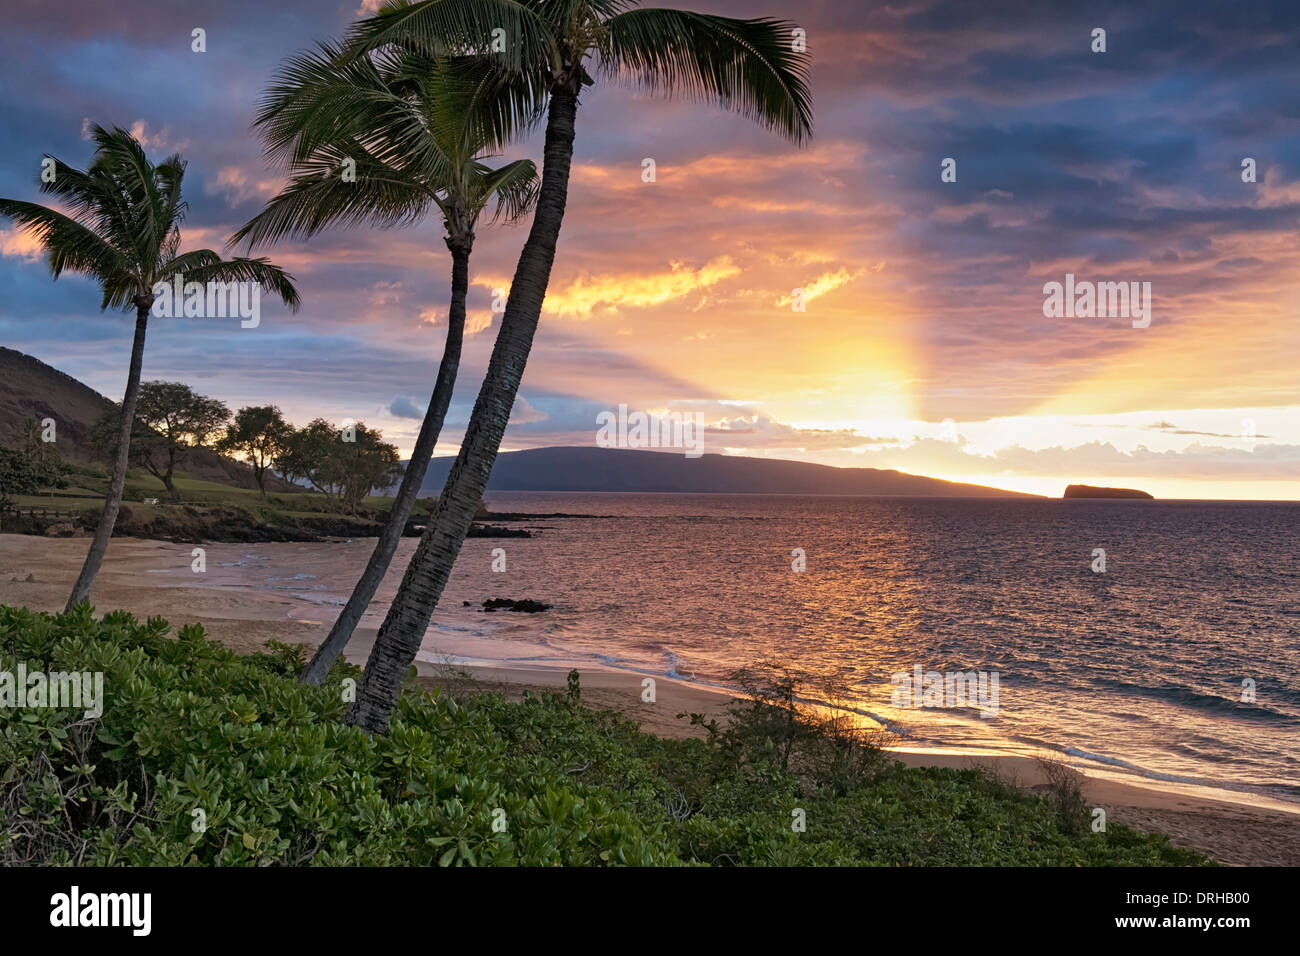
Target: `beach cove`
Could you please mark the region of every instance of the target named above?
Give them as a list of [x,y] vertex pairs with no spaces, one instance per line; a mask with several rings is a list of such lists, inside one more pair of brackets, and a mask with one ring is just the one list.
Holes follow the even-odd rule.
[[[257,653],[269,639],[314,647],[327,634],[331,603],[302,599],[306,578],[291,580],[281,592],[240,585],[237,561],[224,561],[223,546],[208,546],[208,561],[217,576],[198,585],[190,568],[189,548],[166,542],[118,539],[110,550],[101,577],[104,588],[114,595],[114,606],[143,618],[161,614],[175,625],[200,623],[209,637],[242,654]],[[507,633],[486,635],[440,630],[416,664],[426,687],[467,684],[516,699],[526,691],[563,690],[570,668],[581,672],[584,703],[594,708],[615,710],[638,722],[647,732],[670,737],[696,734],[701,731],[676,715],[686,712],[721,717],[731,696],[727,689],[656,674],[654,703],[644,700],[644,673],[590,660],[522,660]],[[1117,768],[1101,768],[1088,760],[1068,759],[1085,776],[1084,793],[1092,806],[1106,809],[1107,819],[1168,834],[1177,846],[1200,850],[1227,864],[1300,864],[1300,807],[1261,795],[1152,779]],[[53,612],[59,611],[86,544],[81,540],[0,534],[0,602]],[[910,766],[976,767],[1027,789],[1044,786],[1043,773],[1032,747],[985,748],[913,747],[901,741],[892,754]],[[367,617],[347,653],[348,660],[363,664],[378,623]],[[321,545],[276,544],[281,548],[337,549],[349,546],[341,542]],[[355,541],[363,550],[370,542]]]

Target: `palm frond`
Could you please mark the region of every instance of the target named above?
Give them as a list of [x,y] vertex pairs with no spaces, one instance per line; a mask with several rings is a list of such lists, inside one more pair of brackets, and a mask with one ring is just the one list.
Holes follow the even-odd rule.
[[63,213],[35,203],[0,198],[0,213],[24,228],[46,248],[48,262],[52,275],[56,278],[66,270],[92,277],[103,282],[130,271],[130,265],[119,252],[87,226]]
[[183,282],[254,282],[278,296],[292,311],[297,312],[301,305],[300,295],[293,281],[293,276],[264,258],[242,258],[222,259],[218,253],[208,249],[199,249],[180,255],[166,265],[171,274],[181,274]]
[[[279,74],[257,119],[269,152],[294,174],[288,185],[232,237],[232,242],[252,245],[288,237],[306,238],[329,226],[370,224],[383,228],[414,223],[435,207],[442,211],[450,233],[470,227],[499,186],[496,218],[517,218],[529,209],[535,195],[533,166],[513,164],[501,177],[480,161],[541,116],[547,90],[537,79],[502,72],[490,59],[434,55],[411,47],[391,46],[360,58],[348,59],[336,45],[322,44],[315,50],[293,56]],[[344,182],[337,173],[345,160],[354,164],[355,178]],[[459,210],[472,213],[469,222]]]
[[377,129],[383,129],[396,150],[419,153],[425,149],[426,130],[409,100],[390,88],[371,58],[345,58],[339,46],[323,43],[315,50],[294,54],[278,72],[263,98],[253,126],[260,131],[268,157],[286,169],[303,162],[323,143],[338,143],[370,136]]
[[[549,24],[535,8],[536,0],[525,3],[518,0],[424,0],[412,3],[405,0],[388,0],[375,16],[356,22],[345,39],[351,56],[357,57],[396,43],[408,50],[433,56],[488,55],[503,69],[518,73],[555,59],[557,53]],[[493,50],[493,40],[499,40],[503,49]]]
[[235,245],[246,242],[249,247],[288,238],[307,238],[331,226],[352,226],[371,223],[384,228],[417,222],[425,215],[436,197],[417,180],[370,157],[361,156],[356,164],[356,181],[344,181],[338,171],[342,157],[328,149],[322,149],[312,163],[303,164],[303,171],[266,204],[265,208],[237,231],[229,240]]
[[609,78],[658,94],[716,103],[802,144],[812,133],[811,93],[808,84],[809,55],[794,49],[791,22],[767,18],[745,20],[666,9],[637,9],[617,14],[607,21],[597,44],[601,72]]
[[[104,170],[117,181],[129,203],[128,229],[142,263],[156,260],[173,223],[166,219],[165,202],[155,170],[140,144],[131,133],[116,126],[111,132],[96,124],[92,131],[92,139],[97,144],[95,166]],[[183,176],[183,163],[180,172]]]
[[132,135],[118,127],[110,131],[96,125],[93,131],[97,151],[89,168],[82,172],[54,159],[54,179],[42,182],[42,191],[59,196],[71,211],[67,213],[30,202],[0,198],[0,213],[31,232],[46,248],[48,263],[56,279],[65,269],[96,278],[102,289],[102,308],[132,305],[167,269],[195,280],[258,281],[296,310],[301,303],[291,275],[264,259],[224,259],[209,249],[179,255],[180,227],[188,208],[181,195],[186,162],[174,154],[155,167]]
[[536,167],[531,160],[523,159],[506,164],[494,170],[481,165],[476,180],[478,193],[470,200],[476,217],[492,198],[496,199],[495,209],[490,221],[495,222],[502,220],[510,222],[520,219],[530,211],[537,198],[540,182]]

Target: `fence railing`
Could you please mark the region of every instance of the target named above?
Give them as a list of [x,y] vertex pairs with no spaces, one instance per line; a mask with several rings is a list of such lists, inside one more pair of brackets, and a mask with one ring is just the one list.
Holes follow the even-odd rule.
[[75,511],[45,508],[8,506],[10,507],[0,508],[0,513],[21,518],[69,518],[78,516],[79,512]]

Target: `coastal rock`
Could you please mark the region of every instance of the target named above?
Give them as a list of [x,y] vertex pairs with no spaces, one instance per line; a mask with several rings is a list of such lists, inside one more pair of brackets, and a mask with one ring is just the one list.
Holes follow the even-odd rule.
[[528,599],[519,600],[507,599],[490,599],[483,602],[484,612],[493,612],[499,610],[504,610],[527,613],[538,613],[552,609],[554,605]]
[[[531,538],[532,534],[528,530],[473,523],[467,534],[467,538]],[[427,519],[411,519],[402,533],[404,537],[421,537],[427,526]]]
[[1152,495],[1141,490],[1133,489],[1093,486],[1081,484],[1071,484],[1065,490],[1063,498],[1120,499],[1145,499],[1154,500]]
[[529,531],[519,528],[511,528],[492,525],[472,524],[467,537],[474,538],[528,538],[533,537]]

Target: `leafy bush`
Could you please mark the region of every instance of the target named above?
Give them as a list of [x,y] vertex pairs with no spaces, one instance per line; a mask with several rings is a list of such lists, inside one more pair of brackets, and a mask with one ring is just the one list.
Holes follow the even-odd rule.
[[1039,758],[1037,762],[1046,779],[1045,788],[1047,795],[1057,809],[1059,825],[1067,832],[1078,832],[1086,825],[1087,803],[1082,789],[1083,775],[1056,756],[1052,758]]
[[[265,653],[241,658],[186,625],[172,638],[166,621],[113,612],[96,621],[86,606],[60,617],[0,606],[0,669],[103,672],[105,704],[99,719],[70,708],[0,708],[0,865],[426,865],[1187,864],[1205,859],[1171,847],[1166,838],[1113,826],[1103,834],[1065,832],[1050,801],[1011,790],[972,771],[914,770],[882,763],[849,787],[833,786],[739,738],[668,740],[644,734],[627,718],[581,707],[578,688],[512,703],[499,694],[431,695],[408,686],[387,735],[373,738],[342,723],[355,667],[340,663],[321,687],[299,685],[300,649],[272,642]],[[795,832],[790,820],[802,809],[807,832]]]

